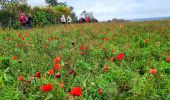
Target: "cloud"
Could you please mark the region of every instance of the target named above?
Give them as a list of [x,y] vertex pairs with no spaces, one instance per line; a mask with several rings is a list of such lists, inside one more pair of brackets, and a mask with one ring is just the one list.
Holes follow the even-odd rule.
[[[133,19],[137,18],[156,17],[166,16],[170,16],[170,0],[57,0],[60,2],[65,2],[69,5],[73,6],[74,7],[74,11],[78,17],[79,15],[80,17],[80,13],[85,10],[89,12],[93,12],[95,17],[99,20],[101,21],[104,20],[108,20],[114,18]],[[29,0],[27,1],[33,2],[32,5],[45,5],[45,0]]]

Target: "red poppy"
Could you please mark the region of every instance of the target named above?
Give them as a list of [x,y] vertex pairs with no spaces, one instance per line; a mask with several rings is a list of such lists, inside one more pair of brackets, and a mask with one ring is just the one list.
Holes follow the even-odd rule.
[[27,37],[30,35],[27,33],[24,35]]
[[159,45],[162,43],[158,42],[156,43]]
[[84,45],[81,45],[80,48],[80,50],[85,50],[85,49]]
[[114,50],[111,50],[111,52],[114,52]]
[[19,37],[20,37],[20,34],[18,33],[15,34]]
[[41,78],[41,76],[40,72],[37,72],[35,76],[38,78]]
[[81,96],[82,95],[82,91],[81,87],[76,87],[72,89],[70,93],[71,94],[75,96]]
[[108,39],[106,37],[102,40],[107,41]]
[[13,60],[17,60],[17,56],[13,56],[12,58]]
[[52,88],[52,84],[45,84],[41,86],[41,90],[44,92],[50,91]]
[[57,78],[60,78],[61,77],[60,73],[58,73],[54,76]]
[[23,76],[19,76],[18,79],[19,81],[23,81],[24,79],[24,77]]
[[49,76],[50,75],[54,74],[54,70],[52,69],[51,68],[48,72]]
[[170,57],[165,60],[168,62],[170,62]]
[[65,84],[63,82],[60,84],[60,88],[64,88]]
[[107,66],[106,65],[103,69],[105,72],[109,70],[109,67]]
[[53,61],[53,63],[58,63],[60,60],[60,56],[56,57]]
[[98,45],[101,46],[103,44],[100,42],[98,42]]
[[99,88],[98,91],[99,94],[102,94],[103,92],[101,88]]
[[111,62],[113,62],[114,58],[112,57],[108,60]]
[[157,74],[157,69],[149,69],[149,73],[152,74]]
[[61,69],[61,65],[59,64],[54,64],[54,69],[59,71]]
[[124,57],[123,53],[121,53],[116,56],[116,60],[122,60]]
[[24,34],[21,38],[23,40],[25,40]]
[[148,43],[149,41],[149,39],[147,37],[145,40],[145,43]]

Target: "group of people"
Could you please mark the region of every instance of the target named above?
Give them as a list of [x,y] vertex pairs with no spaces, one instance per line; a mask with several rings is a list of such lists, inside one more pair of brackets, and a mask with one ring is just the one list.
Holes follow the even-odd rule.
[[60,20],[62,24],[67,24],[65,23],[70,24],[72,22],[72,18],[68,15],[66,19],[65,16],[66,15],[62,15],[60,19]]
[[23,28],[28,28],[28,29],[32,28],[32,25],[33,19],[31,15],[31,14],[26,15],[25,13],[20,13],[19,17],[19,21],[20,23]]
[[89,23],[91,22],[91,19],[88,17],[82,18],[82,16],[79,20],[79,23],[86,23],[84,22]]

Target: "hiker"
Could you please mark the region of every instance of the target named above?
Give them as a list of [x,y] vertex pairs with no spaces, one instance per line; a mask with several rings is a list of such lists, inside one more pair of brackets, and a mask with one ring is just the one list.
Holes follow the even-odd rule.
[[26,17],[25,13],[20,13],[19,20],[22,27],[26,28]]
[[87,24],[88,22],[89,24],[90,19],[89,21],[89,17],[86,17],[85,19]]
[[60,19],[60,20],[62,23],[63,24],[67,23],[66,22],[65,16],[63,14],[61,18]]
[[30,28],[28,29],[32,28],[32,25],[33,19],[30,13],[29,15],[28,13],[27,20],[28,18],[27,23],[27,28]]
[[71,23],[72,21],[72,19],[68,14],[67,19],[67,24]]

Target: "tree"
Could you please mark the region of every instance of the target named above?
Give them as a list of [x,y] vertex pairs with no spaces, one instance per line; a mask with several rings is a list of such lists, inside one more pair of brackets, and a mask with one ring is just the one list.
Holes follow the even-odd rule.
[[56,6],[58,4],[57,0],[46,0],[45,2],[50,6]]

